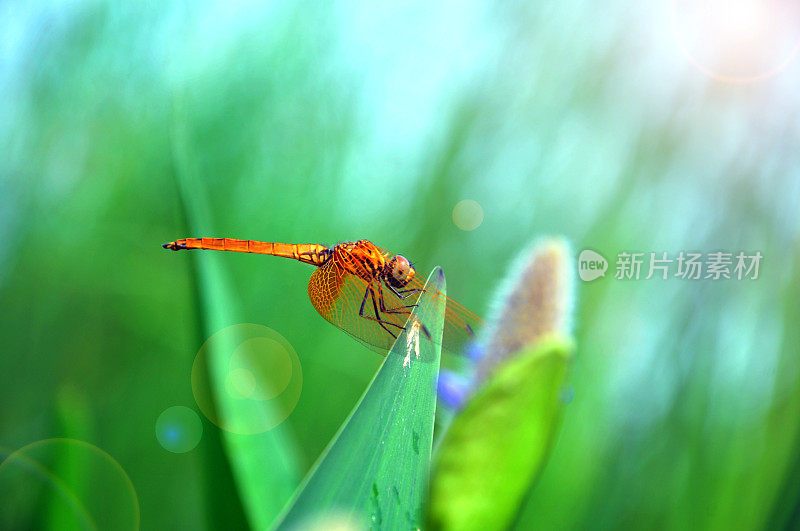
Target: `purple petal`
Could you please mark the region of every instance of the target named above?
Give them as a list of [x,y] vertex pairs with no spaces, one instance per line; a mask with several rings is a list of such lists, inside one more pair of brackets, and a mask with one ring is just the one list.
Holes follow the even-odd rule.
[[438,383],[438,389],[439,397],[445,405],[453,409],[459,409],[464,403],[469,393],[470,385],[469,379],[463,376],[447,370],[442,370],[439,376]]

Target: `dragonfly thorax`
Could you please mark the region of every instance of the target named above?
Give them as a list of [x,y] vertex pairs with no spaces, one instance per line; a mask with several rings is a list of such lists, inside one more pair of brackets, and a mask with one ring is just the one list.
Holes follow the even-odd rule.
[[386,264],[384,275],[385,281],[395,288],[403,288],[415,277],[415,271],[407,259],[401,255],[397,255]]

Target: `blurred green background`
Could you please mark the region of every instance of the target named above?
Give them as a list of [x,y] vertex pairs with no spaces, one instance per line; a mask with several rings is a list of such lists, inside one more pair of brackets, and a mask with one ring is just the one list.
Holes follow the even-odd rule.
[[[708,28],[679,2],[414,2],[409,4],[336,2],[0,1],[0,451],[7,453],[44,438],[69,437],[89,442],[118,461],[136,491],[143,529],[211,527],[221,521],[243,526],[243,510],[218,431],[205,417],[198,447],[185,453],[168,452],[156,438],[156,419],[171,406],[186,406],[198,412],[189,382],[193,359],[212,331],[200,300],[211,287],[198,282],[192,255],[161,250],[160,244],[183,236],[222,236],[285,242],[327,243],[364,238],[413,259],[424,276],[437,263],[446,271],[448,294],[484,316],[509,263],[533,238],[563,233],[575,249],[596,249],[612,262],[620,251],[760,251],[764,256],[758,281],[615,280],[613,275],[577,286],[574,319],[578,349],[570,379],[573,394],[550,462],[523,512],[519,527],[762,529],[800,526],[800,68],[797,14],[776,1],[736,19],[720,14]],[[239,308],[229,323],[265,324],[288,339],[302,363],[303,389],[296,408],[279,430],[295,443],[302,470],[310,468],[369,382],[382,359],[321,319],[306,298],[310,267],[287,260],[229,253],[220,256],[228,299]],[[18,492],[15,502],[2,500],[7,525],[46,525],[39,497]],[[453,221],[453,208],[464,198],[480,203],[484,220],[474,231],[461,230]],[[186,197],[200,205],[211,233],[189,234]]]

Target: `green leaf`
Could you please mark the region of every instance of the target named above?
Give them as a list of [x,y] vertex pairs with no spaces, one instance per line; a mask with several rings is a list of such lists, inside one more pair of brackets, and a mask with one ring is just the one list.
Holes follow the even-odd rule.
[[[251,527],[261,530],[269,527],[291,496],[299,481],[299,461],[288,425],[284,423],[263,433],[245,434],[221,430],[221,438],[242,503]],[[196,264],[197,289],[199,293],[203,334],[206,338],[230,325],[241,324],[237,302],[230,296],[232,292],[219,256],[209,253],[196,252],[189,255]],[[185,126],[186,114],[181,111],[179,99],[176,103],[177,122],[174,133],[178,185],[185,212],[188,229],[193,234],[213,234],[210,211],[201,181],[196,178],[197,172],[189,156]],[[230,354],[238,347],[226,336],[215,348],[210,349],[205,360],[206,380],[219,418],[237,423],[253,414],[252,406],[231,396],[226,387],[231,372]],[[236,510],[229,507],[218,507],[214,493],[208,503],[212,510],[212,527],[238,525]],[[219,466],[212,461],[209,467],[209,479],[215,482],[210,487],[216,491],[227,478],[218,470]],[[278,418],[282,414],[267,400],[263,399],[260,414],[264,418]],[[208,437],[212,443],[218,439],[217,432],[212,432]]]
[[[64,437],[77,440],[91,440],[92,428],[92,416],[86,398],[77,387],[62,386],[56,397],[56,414],[58,433]],[[73,451],[65,444],[61,451],[54,452],[53,475],[58,478],[63,488],[67,488],[77,500],[87,500],[91,487],[89,478],[90,474],[87,469],[90,464],[81,453]],[[52,530],[63,529],[68,522],[75,522],[76,514],[73,507],[63,502],[62,491],[55,489],[47,490],[47,501],[44,528]],[[91,518],[82,504],[81,509],[85,514],[79,516]]]
[[441,351],[441,342],[445,305],[445,278],[438,266],[428,278],[424,292],[408,323],[422,322],[434,341],[430,341],[415,325],[408,325],[396,342],[362,398],[307,479],[281,523],[280,528],[315,528],[345,520],[351,527],[366,528],[408,529],[418,527],[429,469],[436,402],[436,389]]
[[558,335],[551,335],[543,338],[497,366],[452,422],[437,453],[432,474],[428,518],[432,528],[450,530],[501,529],[512,523],[522,500],[541,471],[558,426],[563,407],[559,395],[564,382],[573,347],[570,340]]

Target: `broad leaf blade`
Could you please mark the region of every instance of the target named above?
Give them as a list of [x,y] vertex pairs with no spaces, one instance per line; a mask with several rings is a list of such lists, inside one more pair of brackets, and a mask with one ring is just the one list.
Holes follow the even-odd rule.
[[313,527],[321,525],[328,519],[336,521],[343,517],[357,528],[372,527],[395,529],[419,527],[420,515],[429,469],[436,402],[436,383],[438,375],[445,304],[445,278],[440,268],[436,268],[429,277],[424,291],[408,323],[423,322],[433,341],[427,338],[420,329],[409,324],[396,342],[364,395],[307,480],[280,524],[280,528]]
[[431,480],[429,522],[432,529],[458,530],[501,529],[511,524],[523,499],[542,470],[560,421],[563,405],[559,395],[565,380],[568,364],[573,349],[571,340],[555,335],[545,337],[499,365],[455,417],[438,449]]

